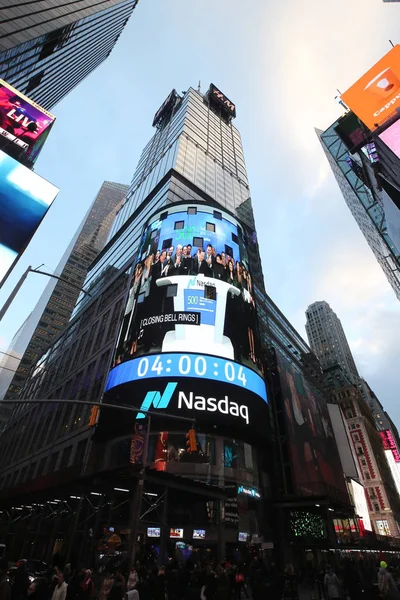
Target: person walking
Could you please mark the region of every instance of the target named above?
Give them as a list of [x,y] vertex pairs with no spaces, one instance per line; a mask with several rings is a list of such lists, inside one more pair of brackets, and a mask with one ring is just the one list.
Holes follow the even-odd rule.
[[58,581],[54,589],[52,597],[52,600],[66,600],[68,584],[64,581],[64,574],[61,572],[59,572],[58,579]]
[[136,588],[137,583],[138,579],[138,575],[136,570],[135,567],[132,567],[129,574],[127,584],[127,591],[130,591]]
[[336,600],[341,598],[341,585],[339,580],[332,567],[329,566],[324,578],[324,586],[326,598],[328,600]]
[[388,564],[384,561],[380,561],[380,568],[378,576],[378,586],[381,597],[387,600],[396,600],[400,599],[400,593],[391,574],[387,570]]

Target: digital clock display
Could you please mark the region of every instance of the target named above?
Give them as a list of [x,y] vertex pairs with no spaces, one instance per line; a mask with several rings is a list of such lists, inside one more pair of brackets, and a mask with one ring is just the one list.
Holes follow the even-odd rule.
[[[268,434],[268,402],[264,376],[263,354],[259,337],[254,290],[247,245],[254,242],[244,224],[229,212],[206,204],[181,202],[169,205],[153,214],[144,227],[137,261],[133,269],[111,369],[106,383],[104,403],[129,404],[137,408],[136,420],[152,417],[152,427],[182,427],[180,419],[193,420],[202,431],[225,435],[238,435],[243,440],[265,439]],[[103,409],[104,436],[114,421],[110,413]],[[120,432],[127,430],[129,423],[122,422],[118,415],[115,419]]]
[[234,385],[256,394],[267,403],[266,387],[263,379],[252,370],[233,361],[228,361],[214,356],[195,354],[165,353],[166,354],[150,355],[134,359],[116,366],[109,374],[105,392],[116,386],[129,382],[147,379],[168,378],[174,379],[179,378],[205,378]]

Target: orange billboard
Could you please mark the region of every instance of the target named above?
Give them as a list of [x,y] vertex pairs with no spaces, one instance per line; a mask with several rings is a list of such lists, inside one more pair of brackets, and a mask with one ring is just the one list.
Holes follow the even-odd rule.
[[342,95],[342,99],[345,103],[359,118],[369,129],[373,130],[380,126],[396,113],[396,110],[400,109],[400,45],[396,45],[352,86]]

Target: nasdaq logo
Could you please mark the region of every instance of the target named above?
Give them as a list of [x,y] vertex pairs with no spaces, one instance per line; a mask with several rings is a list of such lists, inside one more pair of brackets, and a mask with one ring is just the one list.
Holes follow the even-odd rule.
[[[167,408],[174,392],[177,386],[177,382],[171,382],[167,384],[167,386],[162,394],[158,391],[148,391],[141,405],[140,410],[146,411],[150,410],[152,405],[155,409],[163,409]],[[137,413],[137,419],[145,418],[146,415],[142,412]]]

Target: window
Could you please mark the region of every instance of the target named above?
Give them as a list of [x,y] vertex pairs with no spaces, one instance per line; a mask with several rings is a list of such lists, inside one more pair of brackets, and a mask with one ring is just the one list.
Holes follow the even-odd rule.
[[364,473],[366,479],[369,480],[370,480],[370,474],[367,472]]
[[360,440],[360,438],[357,432],[353,437],[355,441],[359,442]]
[[225,254],[231,256],[229,257],[233,257],[233,250],[230,246],[226,245],[225,246]]
[[366,462],[365,459],[361,459],[361,461],[360,461],[362,466],[366,466]]
[[206,230],[208,231],[215,232],[215,224],[213,223],[206,222]]
[[159,218],[161,220],[165,220],[168,216],[168,211],[166,211],[162,213]]
[[203,248],[204,239],[201,237],[194,237],[192,246],[196,247],[200,247]]
[[233,233],[232,234],[232,241],[237,244],[239,243],[239,239],[237,235]]
[[222,220],[222,213],[218,211],[214,210],[213,213],[214,218],[220,220]]
[[182,220],[180,221],[176,221],[174,225],[174,229],[177,230],[183,229],[184,227],[184,221]]
[[162,250],[164,250],[169,249],[172,245],[172,238],[167,238],[169,239],[164,240],[162,246]]
[[198,214],[197,213],[197,207],[189,207],[187,210],[187,214],[192,215]]
[[51,456],[49,464],[48,471],[50,473],[54,472],[56,469],[57,462],[58,458],[58,452],[56,452],[51,455]]
[[380,508],[378,504],[376,503],[374,503],[374,510],[377,512],[381,511],[380,510]]
[[73,445],[69,446],[63,450],[62,457],[60,465],[60,469],[63,469],[68,467],[71,454],[72,450],[72,446]]

